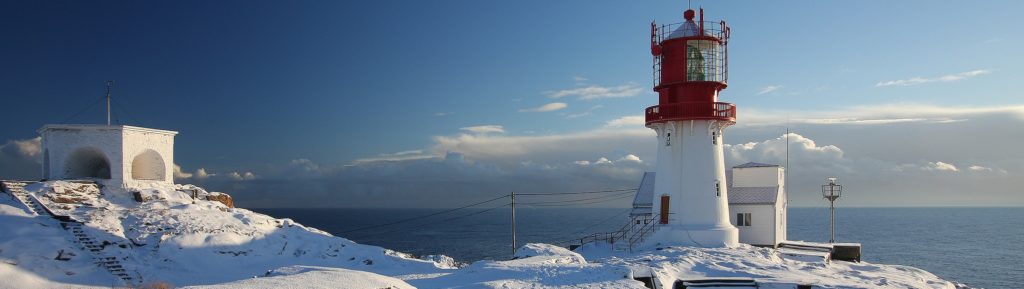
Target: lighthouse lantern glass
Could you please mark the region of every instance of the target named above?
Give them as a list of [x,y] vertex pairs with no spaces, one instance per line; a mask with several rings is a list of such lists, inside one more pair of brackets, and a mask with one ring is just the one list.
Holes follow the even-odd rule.
[[687,81],[705,81],[726,82],[725,67],[725,60],[724,49],[721,48],[722,44],[714,40],[687,40],[687,65],[686,69]]

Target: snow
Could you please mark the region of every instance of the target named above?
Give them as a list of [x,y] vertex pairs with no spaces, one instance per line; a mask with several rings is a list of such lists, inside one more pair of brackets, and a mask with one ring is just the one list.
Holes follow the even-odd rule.
[[[163,283],[190,288],[536,288],[645,288],[634,277],[655,276],[661,288],[669,288],[674,281],[714,277],[753,278],[764,288],[793,288],[794,283],[841,288],[958,288],[957,284],[945,281],[923,270],[904,266],[836,261],[826,262],[824,257],[796,258],[779,250],[742,245],[732,248],[705,248],[683,247],[647,248],[632,253],[614,250],[608,244],[589,244],[574,251],[548,244],[527,244],[518,249],[515,259],[502,261],[483,260],[460,266],[450,257],[439,255],[417,257],[379,247],[360,244],[297,223],[289,219],[279,219],[194,196],[211,194],[198,187],[153,183],[129,189],[105,182],[96,191],[80,183],[52,181],[27,186],[25,190],[55,213],[82,222],[86,233],[104,245],[99,255],[116,257],[132,276],[137,276],[145,283]],[[81,249],[53,217],[31,215],[21,203],[6,194],[0,194],[0,278],[0,288],[60,288],[117,287],[126,285],[92,262],[93,253]],[[133,191],[148,200],[141,203],[134,200]],[[67,261],[55,260],[60,253]]]
[[[70,237],[53,218],[36,217],[26,212],[24,206],[7,194],[0,194],[0,281],[0,288],[65,288],[74,287],[78,288],[92,286],[108,288],[112,285],[120,285],[120,281],[105,271],[95,266],[87,253],[71,243]],[[63,251],[64,261],[54,259]]]
[[293,287],[297,284],[301,284],[301,288],[315,289],[320,288],[375,289],[383,288],[404,289],[411,289],[416,288],[398,279],[368,272],[358,271],[336,268],[308,266],[290,266],[274,270],[265,277],[241,280],[222,284],[196,287],[183,287],[187,288],[228,289],[271,288],[284,288]]

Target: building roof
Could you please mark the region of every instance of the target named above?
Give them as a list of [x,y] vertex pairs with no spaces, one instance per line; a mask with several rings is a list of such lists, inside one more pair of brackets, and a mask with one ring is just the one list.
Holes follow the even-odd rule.
[[773,186],[771,187],[730,187],[727,192],[729,204],[775,204],[778,199],[779,186]]
[[[758,187],[733,187],[732,179],[733,175],[732,170],[726,170],[726,177],[728,201],[729,205],[736,204],[775,204],[778,200],[778,195],[780,192],[780,186]],[[633,202],[633,209],[630,215],[638,215],[651,214],[653,205],[654,185],[656,174],[655,172],[645,172]],[[777,165],[770,165],[754,163],[748,163],[743,165],[753,164],[771,167],[777,167]],[[762,167],[760,166],[749,166],[752,167]]]
[[[733,187],[733,170],[726,170],[726,176],[728,200],[728,204],[774,204],[778,201],[779,186],[757,187]],[[743,165],[765,165],[763,166],[748,166],[751,167],[779,167],[776,165],[769,165],[751,162]]]
[[123,125],[113,125],[91,124],[47,124],[38,130],[39,134],[45,131],[88,131],[106,130],[129,131],[162,134],[175,135],[179,132],[174,131],[157,129]]
[[633,210],[631,211],[631,215],[647,215],[651,214],[651,210],[653,199],[655,172],[645,172],[633,202]]
[[679,25],[673,32],[671,32],[667,38],[668,39],[687,37],[695,36],[699,35],[700,30],[697,24],[692,20],[687,20]]
[[753,162],[749,162],[747,163],[735,166],[732,168],[744,168],[763,167],[779,167],[779,165]]

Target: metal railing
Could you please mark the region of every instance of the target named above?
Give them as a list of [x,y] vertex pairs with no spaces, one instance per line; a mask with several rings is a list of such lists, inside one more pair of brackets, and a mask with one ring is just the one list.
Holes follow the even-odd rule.
[[[708,36],[718,38],[720,41],[727,42],[730,35],[730,29],[724,20],[722,21],[693,21],[699,31],[699,29],[703,28],[703,35],[699,36]],[[656,43],[660,43],[665,40],[669,39],[669,36],[679,27],[688,22],[679,22],[677,23],[663,24],[655,27],[654,39]]]
[[[578,239],[580,246],[590,243],[599,242],[605,242],[611,245],[618,243],[625,242],[628,244],[627,248],[631,253],[633,248],[645,240],[654,229],[658,226],[658,222],[650,215],[645,215],[640,219],[635,218],[617,230],[609,232],[599,232],[584,236]],[[638,226],[637,220],[641,221]]]
[[736,108],[734,104],[722,102],[685,102],[662,105],[657,105],[649,107],[645,110],[645,122],[648,124],[661,121],[682,120],[718,120],[732,122],[736,122]]

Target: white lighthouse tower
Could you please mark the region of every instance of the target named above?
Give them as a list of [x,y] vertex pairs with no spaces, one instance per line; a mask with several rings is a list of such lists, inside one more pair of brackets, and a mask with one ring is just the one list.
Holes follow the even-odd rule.
[[646,126],[657,132],[657,177],[654,184],[652,214],[658,219],[659,227],[648,240],[648,244],[665,245],[685,245],[705,247],[735,246],[738,242],[738,230],[729,222],[727,188],[723,155],[722,137],[724,128],[735,123],[736,117],[735,104],[718,102],[719,92],[727,87],[727,43],[730,31],[725,22],[705,22],[701,8],[700,19],[695,21],[695,10],[686,10],[683,23],[658,26],[652,22],[651,48],[654,59],[654,89],[659,95],[659,105],[647,108],[645,114]]

